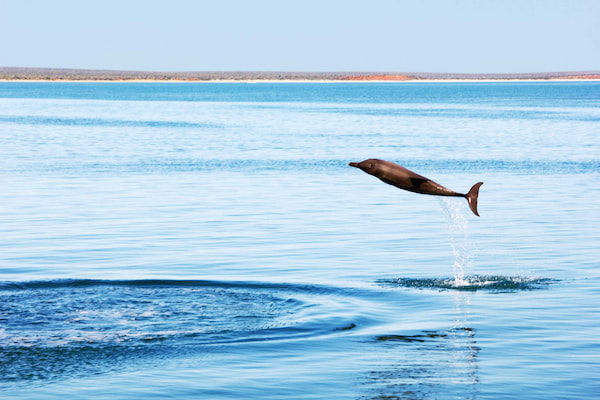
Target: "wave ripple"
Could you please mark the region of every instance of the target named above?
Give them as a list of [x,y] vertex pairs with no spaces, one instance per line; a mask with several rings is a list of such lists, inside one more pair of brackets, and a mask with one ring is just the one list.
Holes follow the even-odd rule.
[[275,340],[289,340],[333,332],[333,327],[320,308],[322,294],[331,302],[331,290],[305,285],[187,280],[131,280],[115,281],[93,280],[59,280],[27,282],[0,282],[0,387],[11,382],[52,380],[64,376],[84,376],[126,367],[141,362],[149,362],[197,352],[202,353],[218,345]]

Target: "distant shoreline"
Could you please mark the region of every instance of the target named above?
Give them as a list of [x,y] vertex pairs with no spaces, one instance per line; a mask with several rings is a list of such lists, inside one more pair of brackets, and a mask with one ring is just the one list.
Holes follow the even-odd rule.
[[539,73],[464,74],[460,73],[400,73],[392,72],[388,73],[376,72],[268,72],[246,71],[234,72],[230,71],[222,72],[160,72],[70,69],[42,68],[0,67],[0,81],[7,82],[140,82],[144,83],[163,82],[183,82],[187,83],[196,82],[238,82],[242,83],[279,82],[346,82],[406,82],[410,83],[419,82],[501,82],[546,81],[600,81],[600,71],[543,72]]
[[182,83],[195,83],[199,84],[210,83],[245,83],[250,84],[273,83],[354,83],[358,84],[369,83],[421,83],[425,84],[430,83],[480,83],[541,82],[600,82],[600,78],[592,78],[588,79],[428,79],[393,81],[395,80],[363,80],[359,81],[345,80],[246,80],[143,80],[136,80],[132,79],[116,80],[112,79],[102,80],[66,79],[45,79],[41,80],[29,79],[0,79],[0,82],[29,83],[171,83],[175,84]]

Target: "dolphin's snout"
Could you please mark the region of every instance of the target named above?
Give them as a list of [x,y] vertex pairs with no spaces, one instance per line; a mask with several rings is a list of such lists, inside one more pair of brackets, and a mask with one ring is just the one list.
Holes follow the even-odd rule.
[[354,162],[350,162],[348,165],[353,167],[357,167],[357,168],[359,167],[358,163]]

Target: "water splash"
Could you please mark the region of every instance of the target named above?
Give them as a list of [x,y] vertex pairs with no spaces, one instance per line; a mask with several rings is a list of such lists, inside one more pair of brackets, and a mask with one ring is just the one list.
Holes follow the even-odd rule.
[[468,233],[468,228],[467,209],[464,203],[455,198],[443,198],[439,198],[441,208],[447,218],[454,258],[453,271],[454,281],[454,285],[458,287],[470,285],[464,276],[472,275],[473,268],[472,253],[472,248]]
[[463,281],[457,284],[455,278],[399,278],[391,280],[379,280],[378,283],[383,286],[422,289],[453,290],[471,292],[480,290],[500,293],[546,289],[552,284],[558,282],[558,280],[549,278],[541,277],[503,276],[482,276],[475,275],[465,277]]

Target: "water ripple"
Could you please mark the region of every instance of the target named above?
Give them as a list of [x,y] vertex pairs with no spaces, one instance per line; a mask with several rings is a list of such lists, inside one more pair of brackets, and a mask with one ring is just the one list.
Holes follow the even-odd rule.
[[75,118],[77,117],[66,118],[28,115],[24,116],[4,115],[0,115],[0,122],[30,125],[55,126],[93,126],[116,127],[132,127],[155,128],[218,128],[223,127],[215,124],[179,121],[157,120],[131,120],[100,118]]
[[351,302],[344,293],[344,289],[317,286],[280,283],[208,281],[200,280],[65,280],[0,283],[0,387],[11,382],[52,380],[67,376],[75,377],[112,371],[123,367],[197,353],[202,354],[217,346],[239,343],[274,341],[286,341],[337,334],[336,326],[347,325],[356,314],[348,312],[343,318],[330,312],[332,302],[337,304],[336,310],[347,308]]
[[[255,171],[309,171],[318,172],[347,169],[349,160],[331,159],[205,159],[173,158],[153,158],[128,162],[112,162],[108,161],[96,162],[35,162],[15,164],[12,168],[8,166],[3,170],[19,173],[43,172],[48,173],[69,173],[70,171],[78,173],[146,173],[153,172],[168,173],[218,171]],[[600,171],[600,160],[571,161],[567,160],[521,160],[513,161],[488,159],[466,160],[451,159],[431,160],[408,160],[390,160],[409,168],[432,172],[441,172],[482,173],[507,172],[519,174],[545,173],[564,174],[574,174],[595,173]]]

